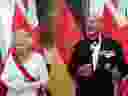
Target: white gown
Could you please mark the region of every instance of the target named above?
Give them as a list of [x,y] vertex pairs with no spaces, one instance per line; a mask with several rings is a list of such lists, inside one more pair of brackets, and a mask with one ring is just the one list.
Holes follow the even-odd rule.
[[31,75],[36,79],[38,79],[37,83],[37,84],[32,85],[34,84],[32,82],[24,81],[26,80],[22,73],[17,69],[16,65],[13,60],[12,56],[10,55],[6,63],[4,71],[2,75],[2,80],[7,80],[9,83],[8,91],[7,96],[36,96],[36,90],[37,92],[36,88],[39,88],[39,83],[38,81],[42,80],[45,83],[47,83],[48,77],[48,73],[47,68],[46,66],[47,62],[44,58],[43,56],[42,56],[38,53],[33,52],[32,60],[29,61],[28,64],[24,64],[22,65],[26,68],[30,75]]

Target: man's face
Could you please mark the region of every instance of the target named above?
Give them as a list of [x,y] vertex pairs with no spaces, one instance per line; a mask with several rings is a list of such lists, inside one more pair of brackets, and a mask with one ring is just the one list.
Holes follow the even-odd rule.
[[86,32],[86,34],[87,38],[91,40],[95,40],[98,36],[98,32],[96,30],[96,26],[97,28],[96,23],[96,17],[94,16],[89,16],[87,20],[88,32]]

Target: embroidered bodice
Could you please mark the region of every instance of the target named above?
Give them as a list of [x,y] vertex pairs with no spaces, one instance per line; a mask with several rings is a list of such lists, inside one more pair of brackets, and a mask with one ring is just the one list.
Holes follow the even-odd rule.
[[[39,54],[34,52],[32,56],[32,60],[29,60],[28,64],[22,64],[24,67],[29,73],[31,75],[36,79],[39,80],[40,78],[44,80],[48,80],[48,76],[47,67],[46,68],[47,61],[43,58],[45,57],[43,57]],[[4,71],[2,75],[2,78],[6,78],[6,80],[11,81],[18,79],[21,80],[26,80],[26,79],[16,66],[16,65],[11,55],[10,55],[8,59],[7,60]]]

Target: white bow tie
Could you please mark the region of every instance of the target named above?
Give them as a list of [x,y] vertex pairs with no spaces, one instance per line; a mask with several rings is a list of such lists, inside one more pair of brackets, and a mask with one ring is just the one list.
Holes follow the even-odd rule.
[[90,50],[95,50],[95,49],[97,46],[98,45],[96,41],[94,41],[90,46]]

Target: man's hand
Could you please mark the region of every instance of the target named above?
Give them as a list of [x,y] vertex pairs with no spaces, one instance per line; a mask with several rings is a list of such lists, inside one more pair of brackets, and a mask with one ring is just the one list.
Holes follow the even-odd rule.
[[80,66],[78,70],[78,73],[80,77],[85,77],[86,78],[92,76],[93,71],[92,64],[84,64]]

